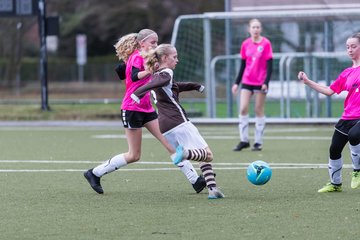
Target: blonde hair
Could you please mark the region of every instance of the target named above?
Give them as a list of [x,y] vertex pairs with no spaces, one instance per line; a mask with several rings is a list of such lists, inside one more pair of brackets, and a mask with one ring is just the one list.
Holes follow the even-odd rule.
[[129,57],[139,46],[137,39],[138,34],[136,33],[130,33],[120,38],[116,44],[114,45],[116,52],[116,56],[120,59],[118,60],[122,60],[126,63]]
[[143,29],[139,31],[137,35],[137,40],[139,43],[144,41],[152,35],[157,35],[156,32],[150,29]]
[[167,56],[172,53],[172,51],[176,48],[170,44],[160,44],[159,46],[145,54],[144,55],[146,69],[153,73],[159,69],[161,62],[163,56]]

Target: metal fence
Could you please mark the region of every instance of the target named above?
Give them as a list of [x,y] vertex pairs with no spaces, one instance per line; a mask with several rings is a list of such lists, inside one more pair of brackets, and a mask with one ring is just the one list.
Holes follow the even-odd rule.
[[[331,79],[337,78],[333,73],[326,75],[327,68],[319,68],[319,64],[327,64],[328,67],[336,65],[336,69],[350,62],[345,52],[314,52],[310,53],[274,53],[273,58],[277,65],[275,68],[278,72],[274,72],[272,81],[270,83],[270,87],[268,97],[274,99],[279,99],[280,118],[291,118],[291,100],[306,100],[306,117],[320,117],[320,98],[325,99],[326,110],[325,117],[332,117],[331,108],[331,97],[322,96],[317,92],[301,84],[296,78],[298,71],[303,70],[309,74],[314,81],[329,85]],[[226,88],[225,94],[228,117],[232,117],[233,109],[240,102],[234,103],[231,91],[231,87],[233,83],[232,79],[227,77],[222,79],[222,74],[228,64],[239,67],[240,63],[240,54],[233,55],[225,55],[214,57],[211,62],[211,78],[208,85],[216,87],[210,89],[212,92],[208,95],[212,97],[208,99],[211,113],[216,117],[216,103],[225,97],[223,95],[218,98],[217,93],[219,88]],[[337,98],[341,98],[345,95],[341,95]]]

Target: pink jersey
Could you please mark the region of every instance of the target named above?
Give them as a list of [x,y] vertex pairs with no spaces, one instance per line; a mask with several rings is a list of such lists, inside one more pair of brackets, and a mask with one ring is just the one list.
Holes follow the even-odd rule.
[[348,120],[360,119],[360,67],[351,67],[344,70],[338,77],[330,86],[330,87],[335,93],[339,94],[343,91],[349,91],[344,102],[344,111],[342,115],[341,119]]
[[144,72],[144,60],[137,49],[129,58],[126,64],[126,90],[125,95],[122,102],[121,109],[126,110],[136,111],[143,112],[151,112],[155,111],[151,103],[150,98],[150,91],[141,99],[140,104],[134,103],[130,96],[136,89],[146,84],[151,80],[151,76],[146,77],[135,82],[131,80],[131,76],[132,68],[135,67]]
[[271,42],[267,38],[263,37],[262,38],[261,42],[257,43],[253,42],[251,38],[246,39],[241,45],[240,54],[242,59],[246,60],[246,65],[242,79],[242,83],[255,86],[261,86],[264,82],[266,78],[267,70],[267,60],[271,59],[273,54],[272,49]]

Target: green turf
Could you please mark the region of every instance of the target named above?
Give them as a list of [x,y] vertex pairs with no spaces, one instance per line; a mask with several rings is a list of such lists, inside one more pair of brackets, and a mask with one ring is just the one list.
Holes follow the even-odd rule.
[[[245,164],[236,166],[226,165],[215,165],[218,184],[226,195],[226,199],[208,200],[206,193],[196,194],[180,172],[170,164],[166,152],[154,138],[144,138],[143,145],[142,162],[162,162],[165,164],[134,164],[102,178],[105,195],[99,195],[92,191],[82,175],[82,171],[95,165],[116,153],[126,151],[127,147],[125,139],[101,139],[94,136],[110,134],[123,135],[123,129],[101,128],[0,127],[0,138],[1,160],[13,160],[13,162],[0,161],[1,203],[1,216],[0,221],[1,239],[185,239],[355,239],[358,235],[356,229],[360,206],[359,198],[360,190],[350,189],[350,168],[345,168],[343,172],[344,185],[342,193],[320,194],[316,191],[328,181],[327,169],[317,167],[302,169],[278,169],[275,165],[281,163],[303,163],[326,164],[329,144],[333,130],[333,126],[284,126],[268,125],[263,152],[252,152],[247,149],[241,152],[232,152],[232,148],[237,142],[237,129],[233,126],[216,127],[212,126],[200,126],[200,130],[214,152],[214,163]],[[273,178],[264,186],[253,186],[246,180],[246,169],[224,169],[242,166],[257,159],[266,161],[273,165]],[[68,163],[15,163],[14,160],[29,160],[72,161]],[[3,172],[10,169],[25,170],[60,170],[55,172]],[[347,146],[344,150],[344,164],[351,164]],[[169,168],[172,170],[156,170],[159,168]],[[127,171],[135,168],[139,171]],[[300,138],[295,140],[290,137]]]

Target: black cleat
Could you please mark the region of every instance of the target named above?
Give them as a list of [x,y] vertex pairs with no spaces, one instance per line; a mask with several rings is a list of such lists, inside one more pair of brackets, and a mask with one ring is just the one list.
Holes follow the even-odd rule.
[[241,142],[232,150],[235,151],[240,151],[245,148],[249,148],[250,146],[249,142]]
[[256,143],[255,143],[252,148],[251,150],[254,151],[261,151],[262,149],[262,144]]
[[192,184],[193,187],[196,192],[196,193],[200,193],[206,186],[206,182],[204,177],[201,175],[200,175],[197,180],[194,184]]
[[87,170],[89,171],[84,172],[84,177],[85,177],[92,188],[93,190],[99,194],[103,194],[104,192],[100,183],[100,178],[93,174],[92,169]]

